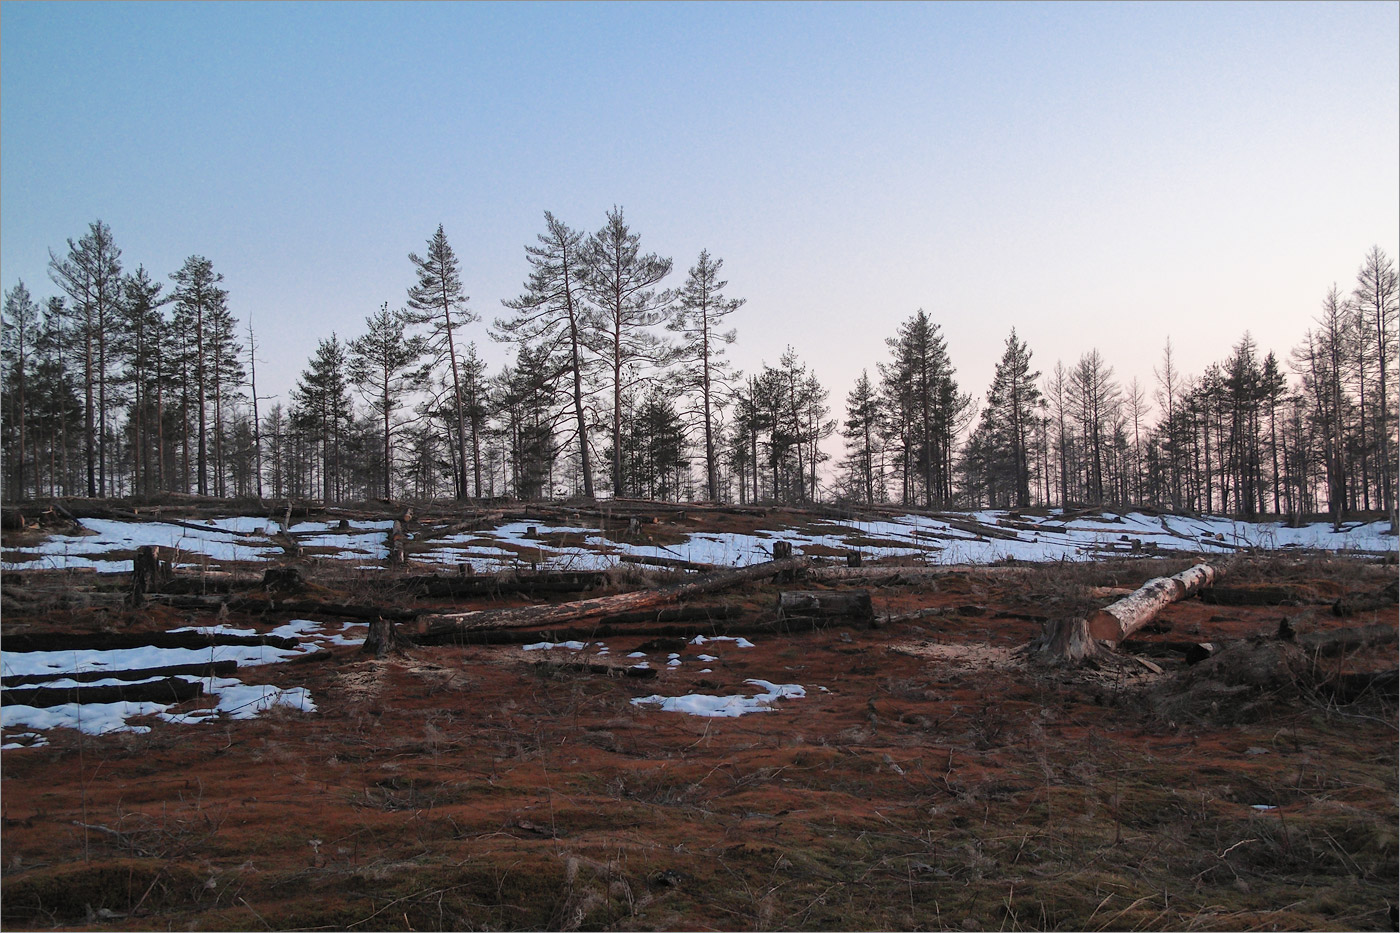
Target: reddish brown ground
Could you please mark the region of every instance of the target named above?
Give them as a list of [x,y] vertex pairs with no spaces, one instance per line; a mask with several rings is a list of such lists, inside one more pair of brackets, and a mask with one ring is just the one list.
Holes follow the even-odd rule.
[[[1394,929],[1397,869],[1396,707],[1391,697],[1334,706],[1299,684],[1269,683],[1193,708],[1185,663],[1156,657],[1161,676],[1132,659],[1067,671],[1014,654],[1042,630],[1038,618],[1088,609],[1088,586],[1133,585],[1185,561],[964,574],[873,592],[881,617],[935,607],[942,613],[869,630],[840,627],[797,635],[754,635],[755,649],[720,646],[721,663],[692,660],[650,681],[535,668],[539,655],[510,647],[431,647],[379,662],[342,647],[321,661],[260,669],[274,683],[309,687],[320,711],[270,714],[257,721],[187,727],[157,724],[150,734],[89,737],[55,731],[48,747],[3,753],[3,909],[6,928],[351,929]],[[1395,568],[1320,560],[1241,565],[1238,581],[1306,581],[1318,587],[1318,602],[1300,606],[1211,606],[1195,600],[1169,608],[1157,639],[1229,641],[1274,633],[1282,617],[1300,630],[1397,621],[1393,607],[1338,620],[1328,608],[1335,593],[1378,591]],[[774,713],[710,720],[637,708],[629,700],[646,694],[751,693],[746,677],[807,686],[807,698],[782,701]],[[90,629],[133,621],[156,629],[187,620],[182,612],[127,619],[95,609],[5,621],[5,627]],[[1348,670],[1395,666],[1395,643],[1327,661]],[[748,601],[758,618],[777,592],[770,585],[718,598]],[[287,617],[239,618],[228,622],[267,630]],[[610,638],[614,659],[649,638]]]

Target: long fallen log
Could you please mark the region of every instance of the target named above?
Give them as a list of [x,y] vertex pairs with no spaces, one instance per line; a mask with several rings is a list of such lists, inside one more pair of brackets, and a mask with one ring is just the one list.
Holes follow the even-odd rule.
[[1094,613],[1088,621],[1088,634],[1093,638],[1106,641],[1120,642],[1147,623],[1171,603],[1187,598],[1215,581],[1222,574],[1214,565],[1200,564],[1171,577],[1160,577],[1149,581],[1131,594]]
[[672,569],[706,572],[710,572],[723,569],[723,565],[656,556],[629,554],[619,555],[619,562],[655,566]]
[[294,637],[271,635],[238,635],[227,633],[206,633],[195,631],[182,632],[122,633],[69,633],[61,632],[39,633],[20,633],[4,636],[4,651],[11,652],[104,650],[139,648],[143,647],[204,649],[213,646],[248,645],[295,648],[300,642]]
[[164,680],[116,685],[7,688],[0,692],[0,705],[24,705],[36,707],[52,707],[71,703],[86,704],[125,702],[177,703],[203,696],[203,685],[199,682],[172,677]]
[[0,685],[7,688],[20,686],[41,685],[60,678],[85,683],[108,679],[128,681],[143,681],[158,677],[171,677],[177,675],[190,675],[198,677],[213,676],[230,676],[236,673],[239,664],[234,660],[169,665],[139,669],[117,670],[93,670],[17,675],[7,675],[0,679]]
[[841,618],[863,623],[868,626],[875,618],[869,591],[864,589],[847,592],[819,591],[784,591],[779,594],[777,613],[778,619],[797,618]]
[[695,581],[654,590],[645,590],[554,605],[419,616],[418,634],[432,637],[457,632],[496,628],[514,628],[549,625],[590,616],[639,610],[682,600],[695,596],[782,574],[789,574],[809,566],[808,558],[790,558],[707,575]]
[[973,573],[992,575],[1024,572],[1026,568],[1014,566],[995,566],[960,564],[921,566],[884,566],[876,565],[856,567],[844,566],[832,566],[814,567],[807,574],[808,578],[815,581],[858,581],[874,584],[890,584],[902,582],[913,582],[946,575]]

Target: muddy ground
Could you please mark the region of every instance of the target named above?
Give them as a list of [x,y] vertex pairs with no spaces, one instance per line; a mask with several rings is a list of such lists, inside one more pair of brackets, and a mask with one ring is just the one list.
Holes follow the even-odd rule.
[[[3,917],[5,928],[162,929],[1396,929],[1397,890],[1397,713],[1394,687],[1338,691],[1339,676],[1395,669],[1394,637],[1320,648],[1316,633],[1397,625],[1394,603],[1335,616],[1338,599],[1368,600],[1396,578],[1394,564],[1357,558],[1289,555],[1230,558],[1231,605],[1194,599],[1171,606],[1133,649],[1067,668],[1026,650],[1049,620],[1088,611],[1114,598],[1103,587],[1130,587],[1189,565],[1189,558],[990,568],[888,585],[760,582],[707,598],[712,605],[741,606],[748,624],[772,619],[779,589],[871,589],[879,627],[832,623],[808,632],[749,634],[754,646],[649,644],[654,679],[568,666],[568,650],[524,652],[519,645],[434,645],[375,660],[350,645],[258,670],[262,680],[310,689],[317,712],[273,711],[251,721],[182,726],[156,722],[150,733],[91,736],[54,729],[48,746],[3,752]],[[124,610],[97,595],[86,603],[5,615],[4,632],[160,631],[210,617],[163,606]],[[748,679],[804,686],[806,693],[742,718],[704,718],[632,704],[651,694],[756,694]],[[321,573],[316,585],[367,602],[387,590]],[[305,613],[230,613],[227,624],[267,631]],[[518,599],[413,601],[412,606],[476,608],[528,604]],[[653,635],[600,637],[618,662]],[[1179,647],[1210,641],[1216,656],[1189,666]]]

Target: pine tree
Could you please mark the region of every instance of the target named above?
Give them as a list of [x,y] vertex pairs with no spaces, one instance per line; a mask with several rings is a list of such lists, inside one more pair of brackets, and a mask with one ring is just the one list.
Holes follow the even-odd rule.
[[411,318],[414,323],[432,326],[429,351],[440,360],[445,356],[449,364],[456,416],[456,443],[459,463],[463,467],[457,478],[457,498],[466,498],[465,470],[466,448],[462,383],[456,348],[457,329],[480,318],[466,308],[468,298],[463,292],[458,261],[446,238],[443,226],[439,226],[428,242],[426,257],[410,253],[409,258],[415,268],[417,283],[408,290],[408,307],[416,313]]
[[611,394],[611,423],[613,496],[618,497],[628,495],[627,477],[622,465],[623,393],[642,379],[642,367],[658,367],[667,359],[667,348],[651,328],[666,321],[671,311],[673,293],[656,288],[672,270],[672,260],[640,252],[640,236],[627,226],[621,209],[615,206],[607,215],[606,224],[583,245],[586,265],[585,292],[587,297],[585,333],[591,350],[601,361]]
[[1118,415],[1121,392],[1113,378],[1112,367],[1106,366],[1096,348],[1083,355],[1071,374],[1069,387],[1075,420],[1082,439],[1085,456],[1085,485],[1089,503],[1096,505],[1105,503],[1105,461],[1109,456],[1113,438],[1113,425]]
[[[12,477],[8,485],[13,500],[18,501],[25,497],[26,479],[25,465],[26,447],[26,429],[32,419],[26,392],[40,327],[40,311],[23,282],[19,281],[4,297],[3,322],[0,333],[3,348],[0,353],[4,368],[3,378],[0,382],[4,390],[5,402],[3,406],[7,457],[12,466]],[[37,494],[37,476],[34,480]]]
[[402,311],[390,312],[386,302],[380,310],[366,319],[367,332],[349,343],[350,359],[349,374],[373,412],[379,416],[382,445],[382,488],[384,499],[392,498],[394,415],[401,405],[403,395],[418,390],[428,374],[420,362],[427,347],[425,338],[406,334],[411,319]]
[[897,336],[886,341],[894,356],[889,364],[881,364],[882,388],[887,403],[901,425],[899,458],[904,476],[903,500],[905,504],[914,504],[917,488],[921,486],[927,508],[946,507],[952,501],[952,458],[953,442],[963,426],[971,406],[971,398],[958,392],[945,341],[925,311],[921,309],[900,326]]
[[724,357],[725,347],[734,342],[736,335],[734,329],[722,330],[724,319],[745,304],[745,299],[726,299],[722,293],[729,283],[718,278],[724,260],[711,258],[707,250],[702,250],[679,293],[678,311],[667,327],[681,337],[676,357],[677,375],[683,390],[699,393],[705,451],[707,495],[712,502],[719,498],[718,456],[716,448],[716,422],[720,394],[736,375]]
[[884,500],[883,477],[878,465],[882,421],[880,400],[866,370],[862,370],[861,374],[846,400],[846,418],[843,424],[843,434],[849,454],[843,464],[846,474],[848,487],[857,492],[859,501],[868,504]]
[[523,293],[518,299],[502,301],[504,306],[518,313],[513,319],[496,319],[494,337],[500,341],[514,340],[526,345],[538,346],[546,358],[560,357],[563,372],[571,380],[573,416],[585,498],[595,498],[584,396],[584,381],[588,362],[585,356],[586,346],[597,338],[589,332],[583,301],[583,292],[588,272],[582,234],[573,230],[546,211],[546,233],[538,236],[539,246],[526,246],[527,261],[532,268]]
[[558,412],[556,403],[557,381],[566,370],[559,360],[553,359],[547,347],[524,345],[518,349],[515,366],[506,368],[496,379],[497,405],[505,422],[514,493],[520,499],[541,499],[549,485],[558,452],[555,429]]
[[321,492],[323,501],[328,503],[338,501],[344,487],[345,443],[354,415],[346,377],[348,364],[344,345],[333,332],[329,339],[320,341],[316,351],[293,391],[293,420],[305,432],[312,447],[320,449]]
[[88,497],[106,495],[107,340],[112,335],[109,327],[118,310],[121,294],[120,250],[116,247],[109,228],[99,220],[89,225],[89,233],[76,243],[69,238],[67,256],[62,260],[50,250],[50,273],[53,280],[68,296],[80,321],[80,335],[84,349],[82,364],[84,387],[85,452]]
[[[216,364],[211,353],[215,314],[221,310],[226,312],[227,292],[217,284],[223,280],[222,274],[215,273],[209,259],[195,255],[188,258],[182,268],[171,276],[176,286],[171,296],[175,309],[172,325],[183,339],[185,379],[193,377],[193,386],[185,386],[185,405],[192,403],[197,417],[196,458],[197,491],[201,495],[209,495],[207,403],[214,385]],[[187,462],[189,445],[187,439],[184,444]]]
[[1397,288],[1397,275],[1395,265],[1378,246],[1372,246],[1358,273],[1352,300],[1359,313],[1367,354],[1374,360],[1377,377],[1377,394],[1370,406],[1373,422],[1372,432],[1379,444],[1380,486],[1382,505],[1396,523],[1396,482],[1394,457],[1391,446],[1396,415],[1392,396],[1395,385],[1393,381],[1396,358],[1396,321],[1400,314],[1400,292]]
[[1015,495],[1015,504],[1019,509],[1030,506],[1030,469],[1029,458],[1030,440],[1035,424],[1035,411],[1041,402],[1040,393],[1035,384],[1041,373],[1031,370],[1031,350],[1017,337],[1014,327],[1007,339],[1003,356],[997,365],[984,412],[984,416],[988,429],[985,440],[991,445],[987,453],[992,464],[1002,463]]
[[162,284],[153,280],[142,265],[123,279],[123,319],[121,353],[127,365],[122,379],[131,386],[132,396],[129,419],[132,423],[133,455],[133,487],[149,495],[158,487],[153,476],[160,468],[159,456],[153,471],[151,460],[155,444],[151,434],[158,429],[162,413],[157,401],[160,396],[160,361],[164,339],[162,334],[168,325],[161,309],[168,300],[161,295]]

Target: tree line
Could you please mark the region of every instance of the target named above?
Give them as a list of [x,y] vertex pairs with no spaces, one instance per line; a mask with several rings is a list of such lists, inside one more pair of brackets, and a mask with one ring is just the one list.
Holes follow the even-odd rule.
[[[1043,375],[1013,328],[980,404],[959,385],[947,341],[931,315],[918,309],[887,339],[888,356],[861,374],[836,418],[827,390],[791,347],[753,373],[739,373],[725,356],[737,333],[729,321],[745,300],[727,296],[722,260],[703,251],[676,286],[672,260],[642,249],[640,236],[615,207],[595,232],[574,229],[546,211],[538,242],[525,246],[525,282],[488,325],[469,305],[457,257],[441,225],[408,260],[403,304],[381,303],[356,336],[320,339],[286,401],[258,396],[256,339],[251,321],[239,325],[212,261],[193,255],[165,279],[125,267],[110,229],[99,220],[49,259],[53,295],[40,299],[19,281],[4,296],[0,448],[6,497],[157,495],[162,493],[319,499],[610,496],[674,500],[897,503],[929,509],[1054,506],[1141,506],[1243,515],[1396,512],[1396,287],[1395,263],[1377,247],[1366,255],[1350,292],[1332,286],[1312,327],[1284,361],[1257,347],[1247,331],[1226,358],[1193,375],[1180,371],[1168,341],[1151,386],[1120,382],[1096,349]],[[510,344],[515,356],[493,374],[478,354],[477,337]],[[832,468],[824,447],[833,434],[843,439],[845,456]]]

